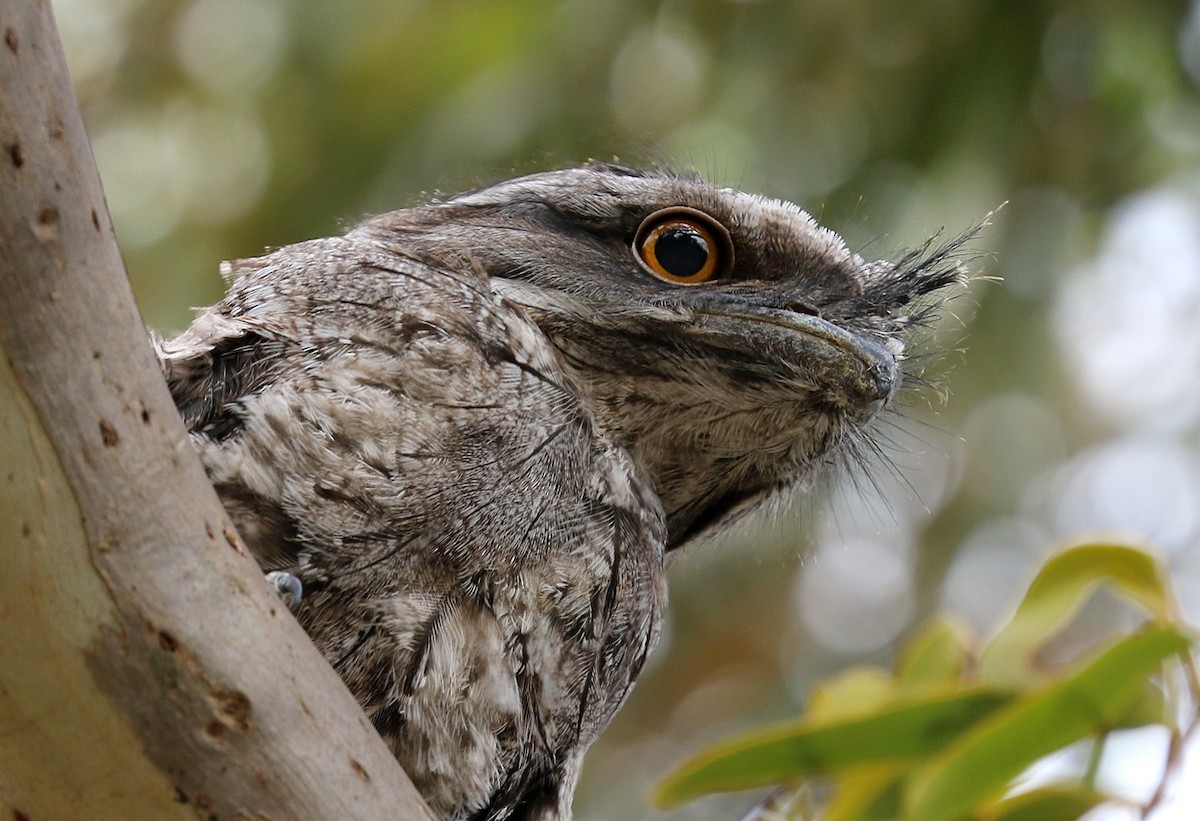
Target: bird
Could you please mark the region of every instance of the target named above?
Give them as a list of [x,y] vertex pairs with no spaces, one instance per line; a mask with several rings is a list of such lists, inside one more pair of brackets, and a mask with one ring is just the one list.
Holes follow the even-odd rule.
[[622,705],[658,638],[667,601],[666,566],[673,555],[775,499],[792,494],[869,440],[872,423],[915,375],[906,344],[963,278],[962,250],[970,232],[946,241],[936,238],[891,260],[867,261],[795,204],[712,184],[695,173],[591,161],[582,165],[530,174],[366,219],[339,236],[310,240],[221,266],[228,292],[175,338],[156,340],[162,370],[192,442],[231,520],[263,569],[294,602],[295,616],[356,698],[437,817],[445,819],[567,821],[584,753]]

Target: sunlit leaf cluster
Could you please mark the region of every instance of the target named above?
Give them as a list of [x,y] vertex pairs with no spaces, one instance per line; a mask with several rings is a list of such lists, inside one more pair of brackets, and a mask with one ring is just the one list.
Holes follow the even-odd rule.
[[[778,785],[782,788],[759,807],[756,817],[845,821],[908,819],[915,821],[1016,821],[1020,819],[1074,819],[1105,802],[1123,799],[1105,794],[1095,783],[1095,772],[1111,732],[1158,723],[1169,728],[1174,749],[1194,727],[1198,684],[1192,651],[1196,640],[1180,615],[1163,561],[1138,546],[1113,542],[1090,542],[1070,547],[1045,562],[1010,621],[985,646],[952,616],[937,616],[925,624],[903,647],[891,671],[866,665],[850,669],[816,687],[798,720],[718,742],[678,767],[657,787],[657,802],[668,806],[709,793]],[[1074,662],[1050,664],[1042,660],[1060,631],[1102,585],[1132,602],[1147,619],[1139,629],[1110,639]],[[1079,742],[1091,745],[1091,764],[1076,780],[1029,786],[1019,777],[1041,758]],[[1165,787],[1177,762],[1170,754],[1161,779]],[[1182,679],[1187,685],[1179,691],[1171,687]]]

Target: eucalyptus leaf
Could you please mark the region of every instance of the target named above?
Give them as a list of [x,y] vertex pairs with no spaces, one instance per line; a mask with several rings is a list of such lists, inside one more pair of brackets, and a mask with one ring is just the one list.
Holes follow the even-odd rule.
[[1003,799],[976,811],[974,821],[1046,821],[1050,819],[1077,819],[1112,798],[1083,785],[1057,785],[1033,790]]
[[1070,548],[1048,560],[1031,584],[1012,619],[983,652],[980,665],[982,678],[994,684],[1028,686],[1040,681],[1033,664],[1036,653],[1074,615],[1097,586],[1106,582],[1113,584],[1121,594],[1143,606],[1153,618],[1167,623],[1179,621],[1164,562],[1140,547],[1112,542],[1091,542]]
[[900,651],[896,665],[896,679],[901,685],[914,686],[957,680],[962,676],[971,662],[971,651],[972,635],[969,629],[960,619],[948,614],[938,614],[925,623]]
[[879,763],[860,765],[845,771],[838,778],[834,793],[826,806],[822,821],[873,821],[880,818],[893,818],[897,812],[899,795],[898,785],[912,765],[905,763]]
[[973,727],[923,767],[910,782],[905,802],[907,818],[923,821],[955,821],[979,803],[1001,793],[1012,778],[1036,760],[1075,741],[1114,727],[1144,692],[1144,682],[1168,657],[1188,650],[1189,638],[1173,627],[1154,626],[1120,640],[1076,672],[1023,697]]
[[660,806],[674,805],[707,793],[763,787],[819,773],[827,773],[865,763],[914,761],[929,756],[954,740],[963,730],[997,711],[1014,697],[1009,692],[984,688],[974,688],[964,691],[956,689],[899,698],[866,715],[825,721],[803,720],[749,733],[716,743],[679,766],[658,785],[653,796]]

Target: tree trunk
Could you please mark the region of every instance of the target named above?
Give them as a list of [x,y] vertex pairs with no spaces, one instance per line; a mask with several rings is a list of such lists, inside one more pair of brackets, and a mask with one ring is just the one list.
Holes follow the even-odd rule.
[[265,582],[226,517],[189,443],[157,367],[129,289],[47,0],[5,0],[0,11],[0,463],[0,817],[7,819],[164,819],[168,818],[385,819],[432,817],[351,696]]

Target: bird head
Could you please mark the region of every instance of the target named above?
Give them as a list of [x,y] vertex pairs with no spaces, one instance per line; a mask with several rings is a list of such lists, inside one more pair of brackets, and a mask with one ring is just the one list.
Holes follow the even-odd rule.
[[893,261],[865,261],[797,205],[709,184],[698,177],[605,164],[530,175],[471,191],[442,202],[382,215],[360,226],[419,258],[438,265],[468,266],[482,273],[502,297],[523,308],[555,345],[604,432],[628,451],[655,484],[667,516],[669,549],[726,524],[783,490],[807,483],[892,402],[904,380],[906,330],[925,321],[937,303],[928,296],[964,278],[958,256],[973,231],[941,244],[930,243]]

